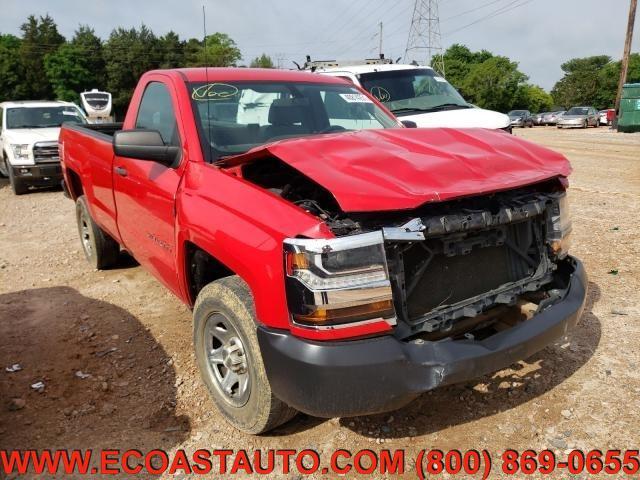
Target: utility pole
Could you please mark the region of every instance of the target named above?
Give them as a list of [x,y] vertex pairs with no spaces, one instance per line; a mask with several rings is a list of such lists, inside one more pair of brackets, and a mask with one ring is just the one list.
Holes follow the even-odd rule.
[[441,74],[445,75],[439,16],[438,0],[415,0],[412,18],[405,55],[404,54],[405,61],[422,61],[431,66]]
[[379,24],[379,58],[382,58],[383,52],[383,24],[382,20]]
[[627,30],[621,70],[615,105],[616,117],[618,116],[620,105],[622,92],[627,76],[634,28],[637,6],[637,0],[631,0],[629,14]]

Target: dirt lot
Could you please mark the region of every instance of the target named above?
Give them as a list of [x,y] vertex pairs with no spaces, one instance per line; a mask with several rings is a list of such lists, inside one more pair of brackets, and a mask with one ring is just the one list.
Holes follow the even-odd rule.
[[[229,427],[213,407],[199,378],[191,348],[191,312],[135,263],[124,259],[122,268],[104,272],[90,270],[81,253],[75,225],[74,205],[58,191],[43,191],[16,198],[4,178],[0,182],[0,448],[128,448],[168,450],[206,448],[311,448],[325,453],[340,447],[355,449],[406,448],[408,458],[421,448],[489,449],[495,455],[507,448],[555,449],[560,455],[569,448],[638,448],[640,441],[640,294],[640,135],[620,135],[601,129],[561,131],[551,128],[520,129],[515,134],[564,152],[573,162],[571,197],[574,222],[573,253],[583,259],[591,279],[587,309],[576,331],[567,339],[506,370],[468,383],[432,391],[400,411],[372,417],[325,420],[300,416],[277,431],[262,437],[245,436]],[[18,362],[24,369],[11,374],[4,369]],[[40,394],[29,386],[39,380],[46,385]]]

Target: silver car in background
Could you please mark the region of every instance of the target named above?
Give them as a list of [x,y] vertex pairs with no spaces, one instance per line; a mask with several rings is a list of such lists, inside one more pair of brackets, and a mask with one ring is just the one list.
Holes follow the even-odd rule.
[[533,115],[533,119],[534,125],[539,126],[544,125],[543,118],[544,120],[544,116],[549,112],[540,112],[542,113],[535,114]]
[[508,113],[511,127],[520,127],[524,128],[527,127],[532,128],[534,124],[533,118],[531,114],[528,110],[513,110]]
[[542,124],[546,126],[555,125],[557,124],[557,122],[562,116],[565,112],[566,111],[558,111],[554,112],[550,112],[546,113],[543,117]]
[[589,126],[599,127],[599,111],[593,107],[583,106],[578,107],[573,107],[566,112],[557,122],[557,128],[586,128]]

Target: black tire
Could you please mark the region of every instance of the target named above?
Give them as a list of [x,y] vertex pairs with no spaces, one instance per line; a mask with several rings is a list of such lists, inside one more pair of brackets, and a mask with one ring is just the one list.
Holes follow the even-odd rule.
[[[234,427],[249,434],[259,434],[270,430],[288,421],[296,415],[297,411],[284,403],[273,394],[264,366],[258,342],[256,331],[257,326],[252,295],[246,283],[237,276],[231,276],[213,282],[205,286],[199,293],[194,308],[194,326],[193,337],[196,358],[202,378],[219,410]],[[226,383],[228,390],[225,394],[223,383],[229,373],[236,375],[232,381]],[[236,356],[230,360],[229,345]],[[238,368],[237,372],[232,372],[232,368]]]
[[585,120],[582,126],[583,129],[587,129],[588,127],[588,120]]
[[8,172],[8,165],[6,159],[6,154],[3,154],[0,158],[0,177],[8,178],[9,173]]
[[28,193],[28,184],[24,183],[21,179],[16,178],[10,165],[5,160],[5,163],[8,173],[10,183],[13,191],[15,195],[22,195]]
[[79,196],[76,202],[76,217],[81,244],[87,261],[96,269],[101,270],[114,266],[118,260],[120,251],[120,247],[118,243],[101,229],[94,221],[89,212],[85,196]]

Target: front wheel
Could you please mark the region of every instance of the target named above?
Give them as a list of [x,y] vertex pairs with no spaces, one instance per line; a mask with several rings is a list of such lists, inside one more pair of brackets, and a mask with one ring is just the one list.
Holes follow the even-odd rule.
[[82,195],[76,200],[76,215],[78,230],[83,250],[87,260],[95,269],[102,270],[114,266],[118,261],[120,249],[119,244],[113,239],[96,224],[89,213],[86,198]]
[[5,161],[5,163],[8,174],[11,187],[15,195],[22,195],[27,193],[29,188],[28,184],[24,183],[22,179],[16,177],[13,171],[13,169],[9,163]]
[[258,434],[271,430],[294,417],[297,412],[273,395],[265,369],[258,343],[256,331],[257,326],[252,296],[247,284],[235,275],[215,281],[207,285],[199,292],[194,309],[194,345],[196,358],[202,378],[219,410],[234,427],[250,434]]
[[3,156],[0,156],[0,176],[7,178],[8,178],[9,175],[8,170],[8,163],[5,157],[4,159]]

